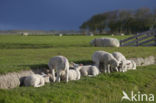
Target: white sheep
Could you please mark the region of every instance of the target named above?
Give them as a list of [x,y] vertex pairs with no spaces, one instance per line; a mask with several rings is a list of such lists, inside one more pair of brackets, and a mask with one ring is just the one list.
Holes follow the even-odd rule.
[[24,33],[20,33],[24,36],[28,36],[30,34],[26,32],[22,32]]
[[46,75],[32,74],[32,75],[25,77],[24,82],[24,86],[31,86],[36,87],[40,87],[46,85],[44,84],[49,82],[49,77],[50,76]]
[[[52,72],[52,76],[53,82],[58,81],[56,82],[60,82],[60,78],[62,70],[63,71],[65,71],[66,78],[66,82],[68,82],[68,77],[69,67],[69,63],[67,58],[63,56],[56,56],[52,58],[49,60],[49,61],[48,65]],[[57,76],[56,80],[55,78],[55,71],[56,69]]]
[[113,52],[112,55],[121,63],[118,65],[121,65],[117,68],[120,69],[118,71],[122,72],[126,72],[127,70],[127,69],[126,65],[127,67],[126,62],[126,58],[122,53],[118,52]]
[[113,55],[107,52],[103,51],[97,51],[92,55],[92,59],[96,66],[101,69],[100,66],[100,64],[103,64],[104,66],[104,72],[107,73],[107,72],[110,73],[110,69],[118,71],[118,69],[119,63]]
[[114,38],[95,38],[95,39],[90,42],[90,43],[92,46],[103,47],[119,47],[120,45],[120,43],[118,39]]
[[136,63],[132,60],[126,60],[127,70],[136,70]]
[[[68,75],[68,79],[69,81],[72,80],[79,80],[81,76],[80,72],[78,68],[74,68],[76,69],[69,69]],[[64,71],[62,71],[61,74],[61,78],[62,80],[66,80],[66,75]]]
[[81,75],[84,76],[88,76],[93,77],[91,76],[96,76],[100,73],[98,68],[96,66],[88,65],[82,66],[84,65],[73,64],[74,68],[78,68],[76,69],[80,70]]

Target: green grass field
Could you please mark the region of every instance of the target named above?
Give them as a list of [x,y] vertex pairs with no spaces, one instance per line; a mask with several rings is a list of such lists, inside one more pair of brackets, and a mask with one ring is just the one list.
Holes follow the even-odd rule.
[[[102,74],[94,78],[83,77],[78,81],[72,81],[68,83],[54,83],[48,84],[43,87],[39,88],[25,87],[19,87],[14,89],[6,90],[0,90],[0,103],[120,103],[122,95],[122,90],[124,90],[128,93],[133,90],[136,92],[139,91],[143,93],[152,93],[156,95],[156,68],[155,64],[150,66],[140,67],[135,71],[129,71],[125,73],[113,73],[109,75],[107,74]],[[90,46],[89,42],[93,39],[97,37],[102,37],[100,36],[92,36],[94,37],[86,36],[65,36],[61,37],[53,36],[29,36],[25,37],[16,35],[14,36],[8,35],[10,36],[0,35],[0,74],[34,68],[36,68],[47,65],[50,58],[57,55],[63,55],[67,57],[69,61],[73,61],[79,63],[87,63],[91,62],[91,55],[97,50],[104,50],[110,52],[119,51],[123,53],[127,58],[138,57],[156,56],[156,47],[122,47],[118,48],[106,47],[94,47]],[[116,38],[123,39],[129,36],[113,36]],[[122,103],[128,103],[130,102],[124,101]]]

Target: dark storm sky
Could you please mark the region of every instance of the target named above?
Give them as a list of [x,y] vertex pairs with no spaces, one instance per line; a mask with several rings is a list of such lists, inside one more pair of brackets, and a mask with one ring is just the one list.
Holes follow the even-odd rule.
[[90,18],[92,15],[103,12],[118,9],[136,9],[142,7],[147,7],[152,8],[150,9],[156,8],[156,0],[0,0],[0,30],[20,29],[43,30],[78,30],[79,26],[83,23],[82,22]]

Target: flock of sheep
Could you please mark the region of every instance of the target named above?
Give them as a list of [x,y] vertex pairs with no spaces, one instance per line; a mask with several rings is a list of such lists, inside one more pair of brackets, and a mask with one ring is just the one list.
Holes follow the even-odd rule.
[[85,65],[72,63],[70,64],[67,58],[63,56],[56,56],[50,59],[48,65],[51,72],[50,74],[43,74],[45,73],[39,74],[35,74],[25,77],[24,81],[24,85],[27,86],[40,87],[44,85],[46,83],[51,81],[54,82],[59,82],[62,80],[67,82],[71,80],[78,80],[82,77],[80,76],[87,76],[91,77],[99,75],[101,73],[120,72],[126,72],[126,71],[131,69],[134,70],[136,69],[136,64],[135,62],[131,60],[127,60],[123,54],[119,52],[109,53],[105,51],[96,51],[92,56],[92,60],[94,63],[94,65]]

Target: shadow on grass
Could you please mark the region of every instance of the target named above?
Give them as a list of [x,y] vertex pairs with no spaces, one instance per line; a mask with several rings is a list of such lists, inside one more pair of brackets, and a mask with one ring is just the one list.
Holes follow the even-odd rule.
[[[39,73],[43,72],[47,73],[49,69],[48,65],[46,64],[35,64],[31,65],[19,65],[22,67],[27,67],[31,69],[34,73]],[[87,60],[89,61],[74,61],[74,63],[86,65],[92,65],[93,63],[94,62]]]
[[34,49],[47,48],[52,48],[53,46],[54,45],[42,44],[31,44],[17,43],[0,43],[0,49]]
[[48,48],[52,48],[56,47],[54,48],[59,47],[90,47],[90,45],[81,45],[77,44],[76,46],[76,44],[72,45],[73,44],[69,45],[71,44],[67,45],[61,45],[47,44],[34,44],[20,43],[0,43],[0,49],[35,49]]

